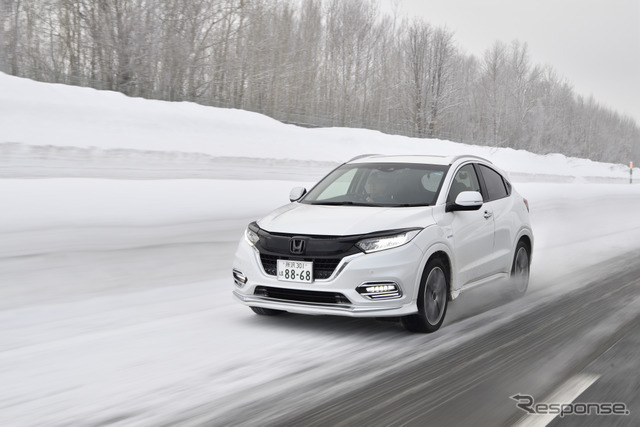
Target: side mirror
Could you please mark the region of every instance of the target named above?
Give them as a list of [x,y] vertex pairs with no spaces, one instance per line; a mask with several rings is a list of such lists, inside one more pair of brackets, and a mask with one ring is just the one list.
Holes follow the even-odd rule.
[[295,187],[290,191],[289,198],[290,202],[294,202],[302,198],[307,192],[306,188],[302,187]]
[[479,210],[483,203],[483,198],[480,192],[474,191],[464,191],[459,193],[454,203],[448,203],[446,207],[446,212],[467,211]]

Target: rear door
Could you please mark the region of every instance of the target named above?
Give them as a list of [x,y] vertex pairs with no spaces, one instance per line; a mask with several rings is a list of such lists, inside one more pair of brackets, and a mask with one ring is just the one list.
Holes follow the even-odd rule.
[[482,164],[478,164],[479,177],[485,189],[484,195],[485,199],[485,204],[482,208],[491,213],[495,226],[495,232],[494,245],[489,262],[493,273],[509,272],[514,235],[514,224],[515,218],[513,214],[513,197],[510,196],[510,187],[506,184],[504,179],[501,174],[488,166]]

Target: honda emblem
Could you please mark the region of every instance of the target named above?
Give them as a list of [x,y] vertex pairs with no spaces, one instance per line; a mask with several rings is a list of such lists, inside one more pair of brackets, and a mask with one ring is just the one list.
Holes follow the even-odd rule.
[[303,254],[305,250],[305,241],[301,239],[291,239],[290,242],[290,253],[295,254]]

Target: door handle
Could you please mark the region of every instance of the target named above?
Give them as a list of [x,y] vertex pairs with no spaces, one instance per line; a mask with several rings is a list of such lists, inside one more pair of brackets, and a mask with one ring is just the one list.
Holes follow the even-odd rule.
[[493,215],[493,213],[489,211],[485,211],[484,214],[484,218],[487,219],[491,218]]

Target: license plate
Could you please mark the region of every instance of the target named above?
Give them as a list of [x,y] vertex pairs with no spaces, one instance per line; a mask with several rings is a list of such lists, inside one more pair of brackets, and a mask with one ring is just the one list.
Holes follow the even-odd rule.
[[278,280],[292,282],[313,283],[313,262],[284,260],[277,260],[277,276]]

